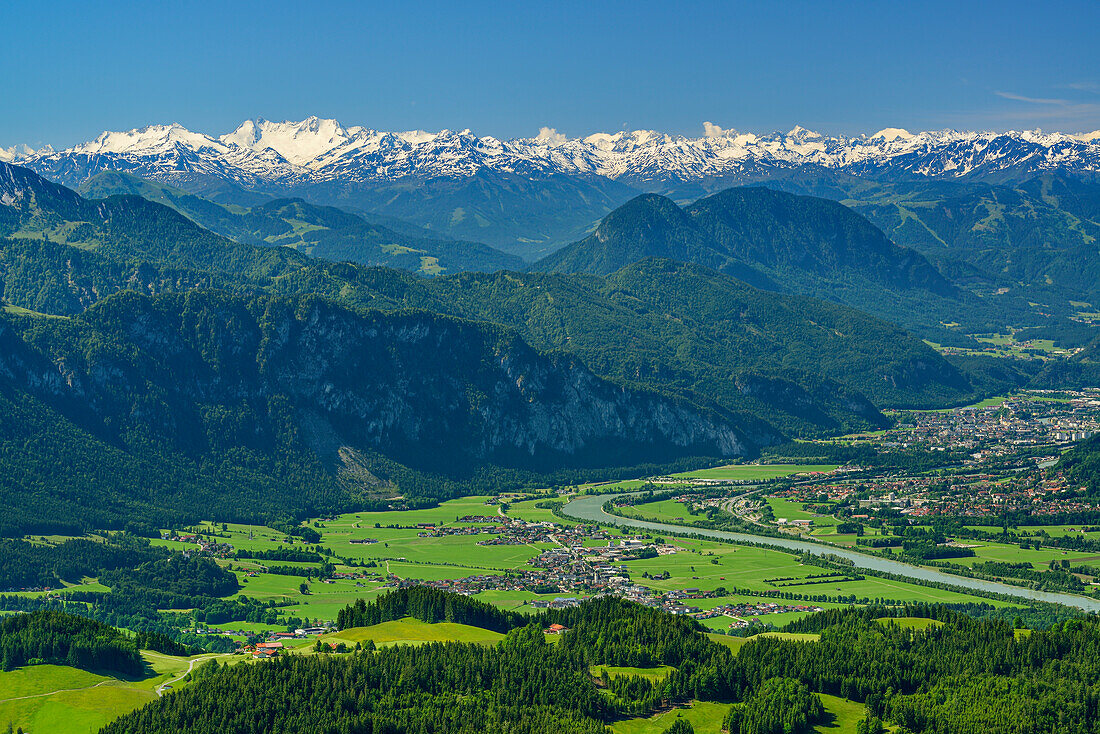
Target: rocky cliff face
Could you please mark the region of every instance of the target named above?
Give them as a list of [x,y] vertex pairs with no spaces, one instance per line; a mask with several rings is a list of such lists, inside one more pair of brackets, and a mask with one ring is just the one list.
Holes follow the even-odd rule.
[[652,393],[626,389],[597,378],[574,357],[537,353],[509,330],[418,312],[358,314],[317,298],[251,300],[196,290],[185,295],[150,298],[126,293],[104,301],[70,322],[40,323],[24,335],[27,346],[0,356],[0,376],[54,405],[98,435],[108,434],[124,442],[139,434],[193,456],[240,446],[261,450],[291,442],[309,447],[331,462],[339,448],[373,449],[411,467],[447,472],[485,463],[539,469],[668,460],[690,455],[739,456],[755,449],[726,415]]

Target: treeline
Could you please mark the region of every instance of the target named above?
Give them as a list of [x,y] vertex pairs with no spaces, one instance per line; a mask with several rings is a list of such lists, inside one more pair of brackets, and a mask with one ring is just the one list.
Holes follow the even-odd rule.
[[[1095,703],[1100,697],[1100,620],[1085,618],[1060,622],[1045,630],[1018,637],[1008,621],[978,620],[938,607],[912,607],[902,610],[870,607],[862,609],[830,610],[787,625],[786,631],[820,632],[820,641],[810,644],[775,638],[758,638],[743,647],[737,659],[754,682],[778,676],[795,676],[812,690],[865,702],[871,716],[898,724],[912,732],[984,731],[989,732],[1088,732],[1100,729],[1100,714]],[[901,615],[931,618],[942,623],[922,632],[882,619]]]
[[[159,701],[113,724],[106,732],[368,731],[435,732],[604,732],[604,726],[617,718],[647,714],[658,707],[694,699],[732,701],[743,693],[742,675],[729,648],[709,641],[695,622],[617,599],[605,598],[529,620],[516,614],[503,641],[493,648],[457,643],[397,647],[331,658],[327,656],[291,657],[270,664],[203,669],[196,684],[172,696],[170,706]],[[437,619],[439,596],[451,596],[454,610],[477,611],[476,602],[443,592],[407,595],[398,591],[358,610],[361,615],[375,610],[380,617],[419,613],[422,618]],[[636,664],[671,664],[677,668],[658,682],[639,676],[607,678],[604,694],[588,671],[591,664],[627,665]],[[553,619],[571,627],[556,645],[547,644],[541,629]]]
[[107,670],[127,675],[134,675],[142,672],[143,664],[134,641],[116,629],[92,620],[53,611],[39,611],[33,613],[17,615],[0,620],[0,668],[7,671],[29,663],[49,663],[91,670]]
[[249,559],[269,561],[294,562],[314,562],[319,563],[324,560],[320,553],[310,550],[290,548],[273,548],[275,549],[254,550],[236,549],[234,555],[238,559]]
[[179,642],[166,635],[156,632],[137,632],[134,638],[135,647],[142,650],[150,650],[168,655],[185,657],[197,654],[202,650]]

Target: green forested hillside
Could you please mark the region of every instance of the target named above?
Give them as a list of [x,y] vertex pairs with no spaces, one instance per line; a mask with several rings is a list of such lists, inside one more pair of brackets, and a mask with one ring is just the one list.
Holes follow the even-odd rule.
[[5,672],[34,660],[90,670],[110,671],[129,675],[140,673],[143,663],[132,640],[118,630],[101,623],[57,612],[41,611],[28,614],[22,614],[0,620],[0,666]]
[[[467,317],[513,325],[536,346],[573,351],[596,371],[619,379],[688,390],[714,399],[727,406],[765,413],[783,425],[782,412],[797,416],[802,408],[809,423],[826,427],[851,410],[874,422],[873,413],[856,407],[863,395],[880,405],[931,404],[963,399],[972,389],[966,378],[920,340],[887,323],[848,308],[810,298],[770,293],[704,267],[648,258],[603,278],[536,274],[465,274],[433,280],[427,295],[412,293],[407,298],[435,298],[413,303],[433,307],[440,303]],[[809,411],[835,411],[832,419],[809,417]],[[776,379],[802,386],[803,394],[796,397],[795,388]],[[845,387],[849,393],[830,387],[829,382]]]
[[1002,307],[1022,311],[1028,300],[1049,303],[1065,313],[1068,300],[1097,299],[1097,285],[1100,281],[1100,261],[1095,244],[1100,234],[1100,184],[1048,173],[1017,184],[939,181],[882,182],[831,172],[811,172],[796,172],[768,180],[766,186],[837,200],[872,221],[898,244],[919,250],[956,283],[987,296],[996,294]]
[[711,238],[672,200],[656,194],[646,194],[635,198],[608,214],[593,233],[583,240],[562,249],[535,264],[531,269],[540,272],[607,275],[645,258],[664,258],[699,264],[713,269],[734,273],[743,279],[767,281],[762,273],[755,271],[742,259],[717,248]]
[[135,195],[168,206],[208,230],[245,244],[293,247],[314,256],[336,261],[352,261],[370,265],[384,265],[431,275],[468,270],[519,269],[524,261],[477,242],[457,241],[422,230],[416,233],[399,232],[355,214],[331,207],[312,205],[300,199],[271,200],[251,207],[222,205],[159,183],[147,181],[122,172],[107,171],[97,174],[80,186],[79,193],[94,200],[121,194]]
[[896,290],[918,289],[942,296],[954,296],[954,289],[919,253],[893,244],[878,228],[841,205],[815,197],[799,197],[761,187],[731,189],[700,199],[686,209],[686,214],[724,250],[744,261],[781,273],[804,271],[823,277],[857,273],[871,281]]
[[[1100,729],[1100,713],[1095,705],[1100,678],[1096,662],[1100,633],[1096,620],[1074,619],[1018,636],[1007,621],[973,619],[941,607],[837,609],[807,617],[787,629],[818,633],[813,641],[785,636],[754,636],[735,653],[703,632],[695,622],[613,598],[586,601],[580,608],[541,615],[526,626],[515,626],[496,647],[457,643],[391,647],[342,655],[289,656],[271,663],[202,668],[193,685],[109,724],[105,732],[378,731],[598,732],[614,721],[700,700],[727,706],[724,727],[739,734],[779,734],[829,725],[820,695],[847,699],[864,710],[860,731],[882,731],[883,724],[913,733],[981,731],[993,734],[1039,734],[1043,732],[1094,732]],[[591,666],[654,667],[669,666],[667,676],[592,676]],[[556,644],[547,644],[541,628],[553,620],[569,628]],[[922,628],[890,621],[898,616],[936,619],[940,623]],[[454,596],[456,609],[467,602]]]
[[[392,482],[377,475],[392,463],[466,479],[486,465],[545,471],[566,467],[621,466],[693,456],[738,456],[778,439],[776,431],[745,431],[732,413],[598,380],[574,356],[539,354],[507,329],[420,312],[355,312],[315,297],[248,297],[208,291],[151,298],[125,291],[71,318],[0,317],[0,422],[9,427],[0,436],[6,469],[0,476],[2,515],[12,528],[51,525],[118,527],[121,516],[163,525],[171,517],[325,514],[335,508],[398,494]],[[408,497],[438,497],[449,490],[423,478],[405,489]]]
[[[896,388],[904,387],[916,406],[968,398],[970,390],[926,347],[886,325],[849,313],[862,326],[850,330],[804,329],[807,320],[830,319],[837,307],[804,299],[797,306],[702,269],[657,268],[650,279],[631,285],[626,277],[606,283],[593,278],[504,274],[428,281],[393,271],[313,260],[286,248],[255,247],[231,242],[207,233],[165,208],[135,199],[139,207],[152,207],[157,215],[136,223],[120,215],[101,227],[112,240],[90,252],[76,245],[17,239],[0,246],[0,270],[10,304],[47,313],[74,314],[104,295],[126,287],[155,293],[213,286],[251,294],[261,290],[283,293],[319,292],[359,307],[397,308],[411,306],[511,325],[538,347],[575,351],[598,373],[618,379],[682,390],[702,390],[703,399],[717,399],[717,386],[725,390],[725,405],[750,414],[763,410],[786,430],[831,429],[870,417],[858,392],[881,402],[900,402]],[[56,220],[89,214],[90,203],[68,195],[66,208],[50,203],[65,198],[67,190],[23,172],[36,201],[23,204],[19,219]],[[712,325],[722,297],[756,305],[749,323],[727,318]],[[871,359],[866,366],[854,362],[850,369],[819,369],[830,353],[837,356],[853,349]],[[712,305],[705,318],[684,305],[684,299],[664,297],[672,292],[706,294]],[[913,355],[932,366],[924,376],[897,383],[895,376],[912,368],[905,365]],[[754,384],[732,388],[723,375],[753,376]],[[854,402],[842,398],[830,381],[853,393]],[[671,309],[680,316],[674,320],[661,316]],[[899,359],[898,346],[911,354]],[[714,372],[714,379],[703,380],[704,372]]]
[[[313,514],[403,493],[411,501],[448,495],[486,466],[539,471],[745,454],[792,436],[856,430],[884,424],[876,405],[929,407],[966,402],[1006,382],[952,366],[916,338],[889,324],[836,304],[760,290],[708,268],[652,258],[603,276],[469,272],[430,280],[397,270],[319,260],[289,248],[242,244],[208,232],[168,207],[129,195],[91,202],[15,166],[6,166],[0,220],[0,294],[14,313],[0,317],[0,420],[11,427],[0,438],[10,469],[0,479],[12,492],[5,519],[10,529],[40,527],[117,526],[124,508],[143,521],[163,524],[191,516],[199,506],[220,516],[253,517],[257,511]],[[335,227],[345,213],[310,210]],[[502,326],[455,321],[439,313]]]
[[646,257],[665,257],[717,269],[768,290],[814,296],[853,307],[921,331],[942,331],[941,323],[959,319],[962,312],[970,326],[979,328],[994,313],[969,294],[959,292],[919,252],[893,244],[880,230],[849,209],[824,199],[798,196],[762,188],[732,188],[681,208],[669,199],[653,194],[638,197],[607,216],[592,235],[559,251],[531,267],[541,272],[608,274]]

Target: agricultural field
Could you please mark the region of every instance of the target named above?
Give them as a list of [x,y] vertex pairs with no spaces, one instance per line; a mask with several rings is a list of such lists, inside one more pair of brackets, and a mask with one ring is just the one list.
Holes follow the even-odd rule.
[[993,561],[1012,563],[1028,562],[1037,569],[1045,569],[1052,560],[1068,560],[1071,564],[1094,563],[1100,562],[1100,556],[1094,552],[1084,552],[1051,548],[1042,548],[1037,550],[1033,548],[1022,549],[1016,544],[1008,544],[979,541],[961,540],[960,543],[971,547],[976,555],[972,557],[951,559],[951,562],[962,565],[971,566],[978,562]]
[[[759,591],[781,590],[810,595],[847,596],[874,599],[890,599],[907,602],[947,603],[980,601],[975,597],[957,592],[869,576],[861,580],[829,580],[823,583],[798,583],[799,579],[827,572],[820,567],[802,564],[797,556],[783,551],[758,547],[733,545],[712,541],[683,538],[669,539],[685,551],[657,558],[626,561],[631,577],[658,591],[670,591],[694,588],[703,591],[712,591],[720,587]],[[666,571],[670,576],[666,579],[643,579],[642,573],[661,577]],[[770,583],[765,579],[792,579]]]
[[689,522],[693,517],[684,504],[672,499],[658,501],[618,508],[617,513],[639,519],[677,523]]
[[737,480],[762,480],[780,478],[803,473],[830,472],[838,467],[834,464],[737,464],[679,473],[672,476],[694,479]]
[[[486,497],[467,497],[444,503],[436,508],[406,512],[359,512],[310,524],[322,535],[321,545],[339,556],[377,565],[367,568],[346,568],[337,562],[337,570],[363,571],[368,578],[325,581],[278,574],[248,575],[243,563],[234,566],[242,583],[241,594],[261,599],[289,599],[295,603],[282,609],[286,614],[311,619],[334,619],[339,610],[361,597],[369,599],[384,591],[387,575],[435,581],[498,574],[531,567],[526,563],[550,544],[477,546],[483,535],[456,535],[434,538],[418,537],[424,530],[415,524],[431,522],[448,527],[462,527],[457,518],[469,515],[496,516],[498,505],[486,505]],[[869,576],[861,580],[837,579],[821,583],[798,583],[798,579],[823,573],[819,566],[803,566],[796,556],[782,551],[681,538],[666,538],[682,551],[652,559],[624,561],[632,579],[660,592],[696,589],[706,593],[720,587],[760,591],[789,591],[800,594],[933,602],[977,601],[973,596]],[[534,599],[579,595],[556,593],[540,596],[527,590],[482,591],[477,597],[505,608],[527,610]],[[682,504],[668,500],[631,509],[658,520],[688,516]],[[508,516],[542,522],[553,517],[549,510],[533,507],[543,499],[510,502]],[[287,547],[279,533],[251,528],[253,550]],[[777,517],[812,517],[799,503],[779,498],[769,498]],[[718,598],[691,599],[689,603],[705,610],[726,603],[750,603],[761,601],[759,597],[728,595]],[[830,542],[854,544],[855,536],[837,536],[832,518],[813,518],[820,526],[814,532]],[[805,615],[804,611],[762,616],[762,622],[778,626]],[[734,620],[724,616],[701,621],[707,627],[723,633]],[[249,528],[230,525],[225,533],[233,545]],[[660,576],[667,572],[668,579],[646,579],[641,575]],[[367,538],[379,541],[368,544],[350,542]],[[602,546],[607,542],[592,540],[585,545]],[[828,608],[835,605],[823,602],[816,605]],[[766,579],[788,579],[773,584]],[[305,582],[307,594],[299,589]]]
[[536,505],[550,501],[555,501],[563,504],[566,500],[553,497],[543,497],[517,502],[510,502],[507,512],[507,516],[531,522],[551,522],[564,525],[573,525],[578,523],[566,518],[560,518],[554,515],[551,509],[535,507]]
[[[1080,523],[1060,525],[1025,525],[1015,526],[1009,529],[1022,535],[1040,536],[1044,533],[1051,538],[1079,535],[1086,538],[1100,538],[1100,532],[1085,532],[1084,528],[1096,526]],[[991,525],[973,525],[968,527],[990,533],[1000,533],[1002,530],[1001,526]]]

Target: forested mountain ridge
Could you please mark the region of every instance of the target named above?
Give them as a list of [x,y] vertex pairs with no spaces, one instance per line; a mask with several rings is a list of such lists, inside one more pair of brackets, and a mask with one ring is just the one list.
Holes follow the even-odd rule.
[[535,263],[530,269],[543,272],[608,274],[646,257],[667,257],[720,270],[759,287],[782,292],[809,295],[856,308],[921,331],[941,330],[940,323],[956,319],[960,310],[989,315],[976,299],[958,291],[919,252],[892,244],[883,233],[855,212],[828,200],[793,195],[760,187],[728,189],[681,208],[670,199],[653,194],[640,196],[608,215],[591,235]]
[[1051,172],[1018,182],[873,180],[827,170],[789,172],[766,181],[765,186],[791,192],[834,199],[866,217],[898,244],[920,251],[955,283],[986,296],[1004,289],[1001,300],[1010,301],[1014,297],[1047,303],[1064,312],[1069,306],[1065,301],[1095,298],[1100,280],[1100,260],[1094,244],[1100,236],[1100,184]]
[[922,290],[945,297],[956,296],[956,289],[916,251],[894,244],[878,228],[848,208],[831,201],[814,197],[800,197],[762,187],[728,189],[697,201],[686,209],[687,215],[722,248],[733,256],[756,266],[782,273],[791,270],[802,270],[825,277],[856,273],[882,286],[896,290]]
[[[421,312],[355,312],[316,297],[245,297],[205,291],[151,298],[122,292],[69,319],[7,318],[0,320],[0,392],[9,402],[1,420],[12,425],[2,451],[19,471],[7,472],[13,491],[3,493],[6,517],[24,516],[29,492],[42,492],[35,514],[50,506],[53,522],[81,517],[67,488],[81,479],[56,477],[69,463],[64,448],[76,439],[124,455],[127,463],[160,459],[179,468],[178,479],[141,490],[135,501],[172,511],[246,515],[260,507],[299,512],[310,506],[331,508],[394,489],[366,469],[373,457],[453,478],[467,477],[483,466],[548,471],[560,468],[621,466],[693,456],[741,456],[781,437],[754,421],[747,436],[730,413],[599,380],[573,356],[537,353],[508,329]],[[24,433],[35,425],[18,426],[21,409],[64,415],[53,431],[73,436],[54,445],[55,462],[40,463],[25,454]]]
[[353,261],[369,265],[383,265],[432,275],[469,270],[520,269],[524,261],[477,242],[446,239],[422,229],[417,232],[399,232],[350,212],[327,206],[317,206],[298,199],[273,199],[248,207],[222,205],[167,185],[145,180],[124,172],[104,171],[85,181],[77,190],[81,195],[90,198],[103,198],[120,194],[136,195],[172,208],[208,230],[245,244],[293,247],[313,256],[336,261]]
[[[101,228],[111,240],[89,246],[28,238],[0,240],[0,282],[11,305],[48,313],[73,315],[105,295],[127,288],[153,293],[184,291],[193,287],[217,287],[247,294],[317,292],[357,307],[393,309],[409,306],[512,326],[538,348],[569,350],[584,359],[598,374],[662,389],[702,390],[702,400],[718,398],[713,388],[728,379],[699,380],[718,363],[722,374],[741,376],[742,384],[719,401],[749,421],[762,418],[785,431],[833,430],[881,420],[862,395],[876,401],[929,407],[970,397],[971,390],[931,349],[891,327],[850,311],[843,317],[861,326],[840,328],[846,339],[810,324],[830,321],[846,311],[813,300],[766,294],[703,268],[655,268],[644,287],[580,276],[490,275],[464,274],[442,279],[422,279],[399,271],[311,259],[291,249],[239,244],[209,233],[165,207],[130,197],[114,197],[102,203],[127,202],[152,209],[156,216],[136,222],[117,214]],[[13,169],[27,179],[20,189],[31,192],[15,210],[20,221],[66,222],[97,213],[97,206],[23,169]],[[719,318],[720,307],[701,318],[683,305],[700,294],[717,292],[742,304],[755,303],[752,325]],[[666,288],[693,295],[691,299],[663,299],[659,294]],[[868,354],[868,364],[860,358],[844,369],[841,354]],[[917,354],[924,367],[915,372],[904,363]],[[923,373],[926,378],[897,380],[897,375]],[[670,310],[682,312],[674,321],[660,315]],[[840,399],[836,385],[843,385],[851,397]],[[820,370],[821,363],[831,363],[841,369]],[[801,315],[790,322],[791,303]],[[899,347],[912,353],[899,361]]]
[[[973,389],[966,378],[927,345],[893,325],[848,308],[811,298],[768,292],[707,268],[649,257],[603,278],[539,273],[462,274],[433,280],[425,293],[410,291],[406,298],[411,305],[448,304],[452,313],[512,325],[536,346],[573,351],[599,373],[634,382],[691,390],[734,408],[749,398],[771,403],[769,419],[785,425],[777,412],[798,413],[797,404],[804,399],[807,412],[816,402],[843,424],[842,413],[852,411],[875,423],[879,420],[863,403],[865,396],[881,406],[959,399]],[[803,398],[798,400],[782,380],[802,386]],[[830,381],[848,388],[847,398],[828,386]],[[767,396],[769,383],[777,395]]]

